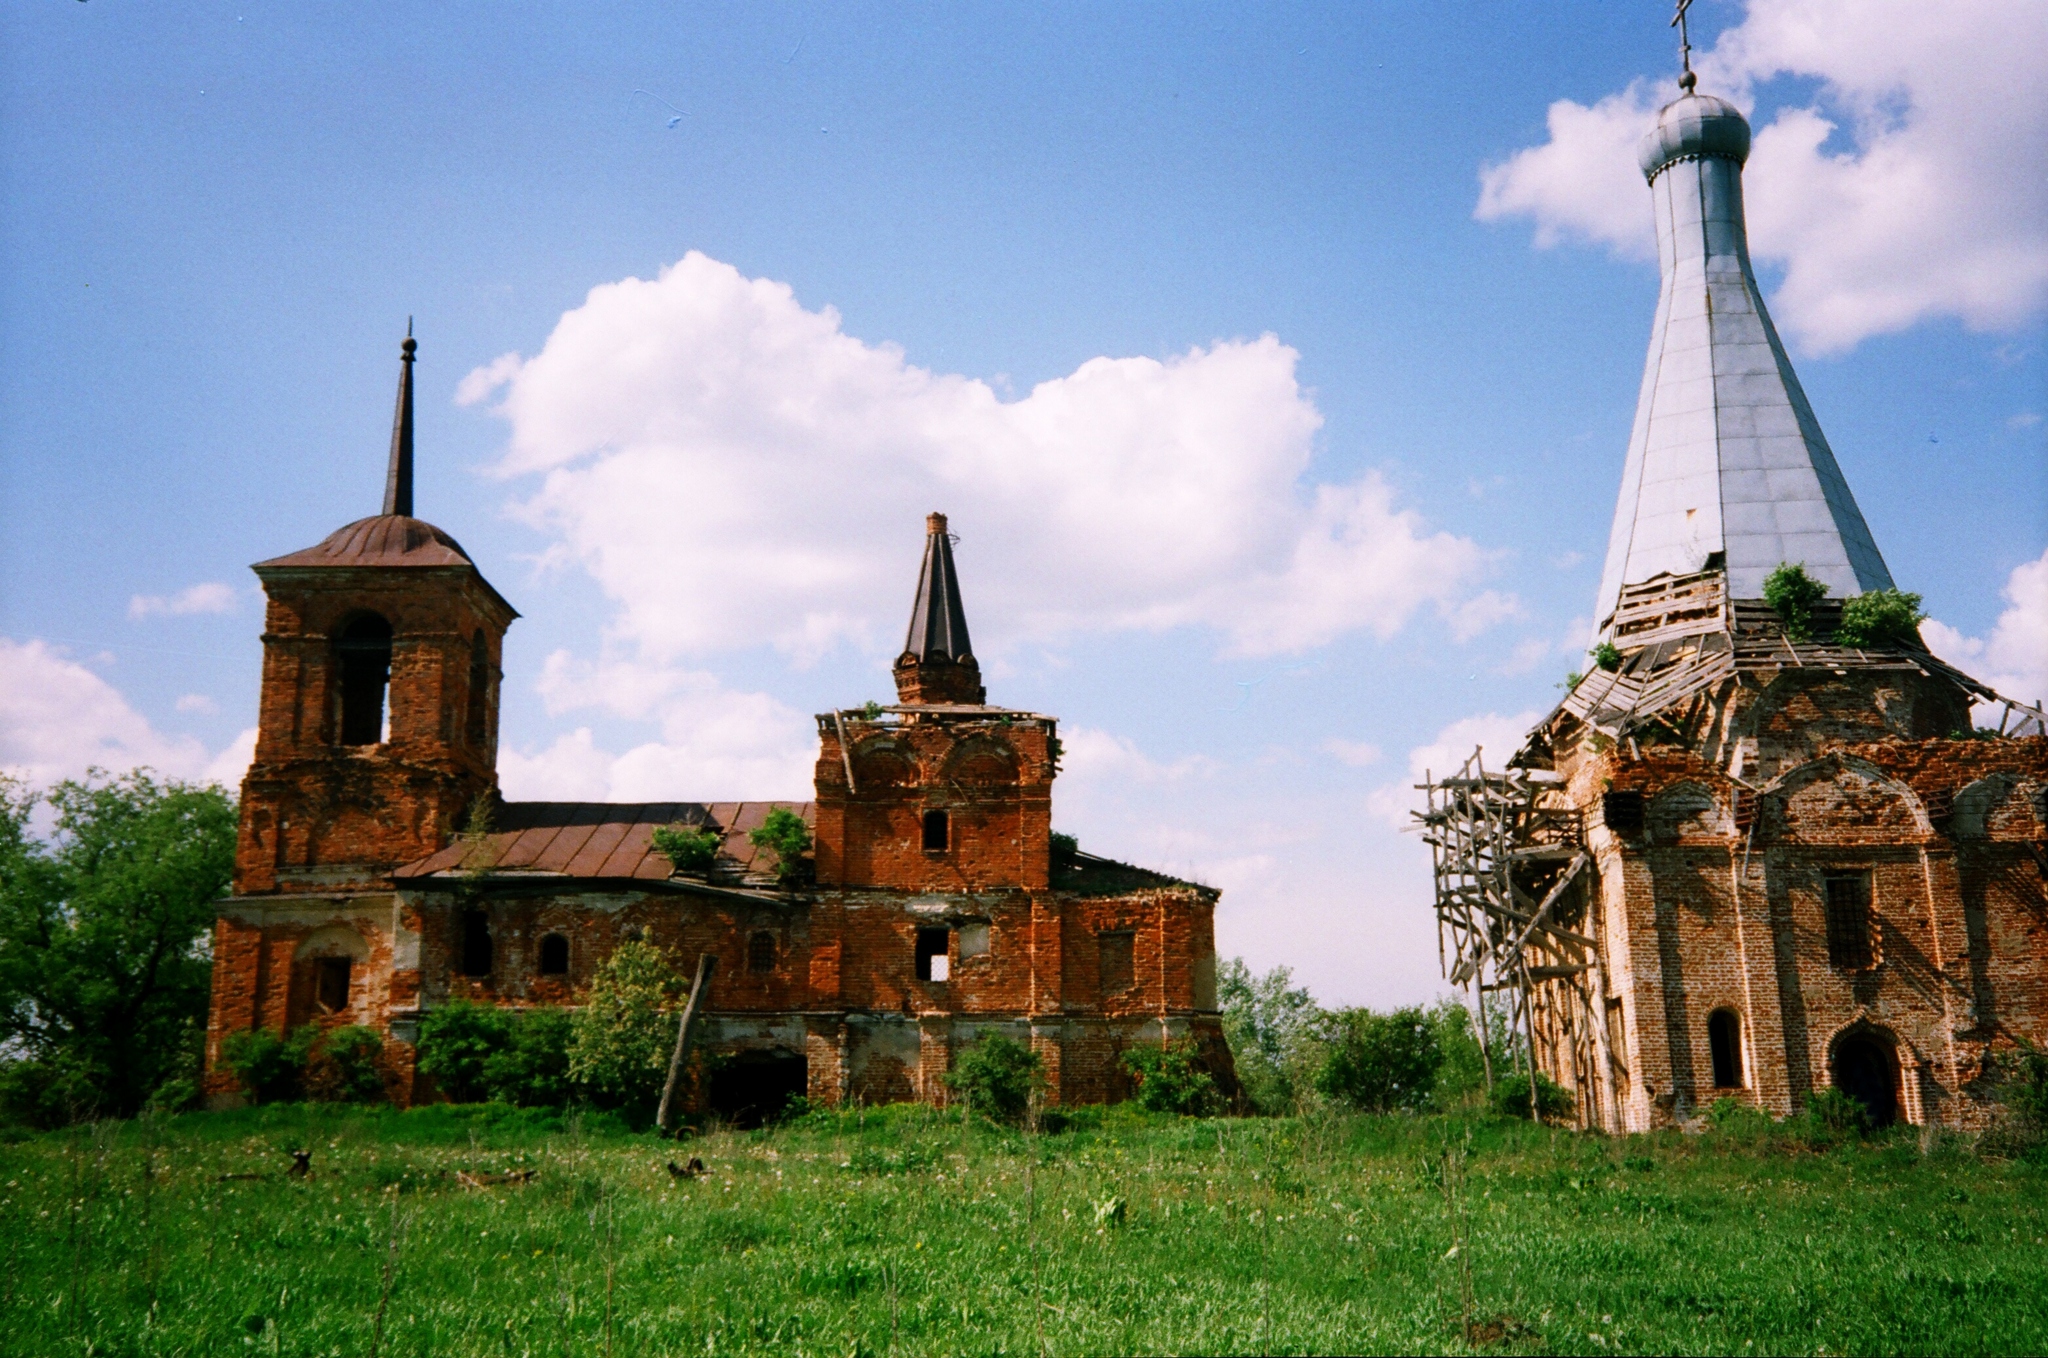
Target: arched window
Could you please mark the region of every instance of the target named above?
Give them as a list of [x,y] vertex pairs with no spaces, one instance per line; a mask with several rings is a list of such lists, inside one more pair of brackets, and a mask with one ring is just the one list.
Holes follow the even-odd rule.
[[550,933],[541,938],[539,946],[539,974],[554,976],[566,975],[569,970],[569,943],[566,937],[558,933]]
[[1719,1009],[1709,1015],[1708,1031],[1715,1087],[1725,1089],[1743,1087],[1740,1017],[1731,1009]]
[[493,948],[487,912],[479,909],[466,909],[460,912],[460,949],[462,974],[471,977],[485,977],[491,974],[493,963]]
[[929,852],[943,852],[949,848],[949,817],[947,812],[942,810],[925,811],[922,820],[922,848]]
[[393,631],[389,623],[381,617],[370,613],[354,619],[343,631],[337,643],[340,677],[341,703],[340,742],[345,745],[376,745],[383,739],[385,697],[390,673]]
[[749,971],[755,973],[767,973],[773,971],[776,961],[777,948],[775,935],[771,931],[761,930],[753,933],[749,938],[747,958]]
[[480,748],[485,744],[488,733],[488,702],[490,671],[490,661],[487,644],[483,633],[480,629],[473,634],[467,690],[467,704],[465,716],[465,735],[467,743],[473,748]]

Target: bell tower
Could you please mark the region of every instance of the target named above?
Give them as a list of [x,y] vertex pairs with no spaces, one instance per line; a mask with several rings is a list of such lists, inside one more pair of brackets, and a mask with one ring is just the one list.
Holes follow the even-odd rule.
[[258,740],[243,788],[234,888],[240,894],[374,887],[395,867],[441,849],[476,798],[496,795],[495,756],[503,636],[517,612],[494,590],[454,538],[413,515],[413,367],[417,346],[407,327],[382,513],[343,526],[316,546],[254,565],[267,597]]

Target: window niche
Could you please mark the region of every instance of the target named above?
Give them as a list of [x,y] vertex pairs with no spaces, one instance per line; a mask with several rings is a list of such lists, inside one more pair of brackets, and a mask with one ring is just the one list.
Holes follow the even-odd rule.
[[343,957],[319,957],[314,960],[314,996],[316,1005],[322,1013],[331,1015],[345,1012],[350,1006],[350,990],[352,970],[352,959]]
[[915,943],[915,974],[918,980],[928,982],[944,982],[950,978],[950,951],[951,930],[945,927],[927,927],[917,928]]
[[1828,954],[1831,965],[1841,970],[1864,970],[1873,967],[1877,960],[1871,906],[1871,879],[1868,871],[1824,873],[1822,884]]
[[340,688],[340,744],[352,746],[374,745],[383,743],[385,706],[391,666],[393,629],[388,621],[374,613],[356,617],[343,630],[337,641]]
[[1709,1014],[1708,1031],[1714,1084],[1717,1089],[1734,1089],[1744,1087],[1740,1018],[1733,1010],[1724,1008]]
[[1099,980],[1102,993],[1106,995],[1129,991],[1134,986],[1134,933],[1128,930],[1107,931],[1098,935]]
[[570,950],[568,938],[560,933],[549,933],[540,939],[538,953],[538,972],[544,976],[566,976],[570,968]]
[[465,712],[464,736],[469,748],[481,750],[486,746],[489,731],[488,704],[490,685],[490,662],[487,640],[480,628],[472,637]]

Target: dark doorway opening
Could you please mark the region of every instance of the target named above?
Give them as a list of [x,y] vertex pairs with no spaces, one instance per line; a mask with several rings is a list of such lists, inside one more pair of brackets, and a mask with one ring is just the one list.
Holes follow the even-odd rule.
[[740,1128],[756,1128],[781,1115],[791,1099],[807,1094],[807,1064],[804,1056],[782,1049],[737,1052],[716,1067],[711,1078],[710,1100],[713,1111],[726,1122]]
[[1834,1061],[1834,1084],[1862,1105],[1873,1127],[1880,1128],[1891,1125],[1897,1118],[1897,1061],[1889,1046],[1873,1036],[1859,1035],[1844,1040],[1837,1049]]
[[338,642],[341,697],[341,744],[354,746],[379,744],[383,740],[384,706],[392,655],[392,627],[383,617],[367,614],[354,620],[343,631]]
[[487,913],[483,910],[468,909],[461,911],[461,968],[464,975],[471,977],[486,977],[492,972],[492,943]]
[[539,949],[539,972],[543,975],[566,975],[569,970],[569,943],[566,937],[560,934],[551,933],[541,938]]
[[1708,1024],[1714,1083],[1717,1088],[1738,1088],[1743,1086],[1740,1022],[1733,1010],[1720,1009],[1710,1015]]
[[921,981],[945,981],[949,979],[949,959],[950,929],[943,927],[922,927],[917,930],[915,948],[915,976]]

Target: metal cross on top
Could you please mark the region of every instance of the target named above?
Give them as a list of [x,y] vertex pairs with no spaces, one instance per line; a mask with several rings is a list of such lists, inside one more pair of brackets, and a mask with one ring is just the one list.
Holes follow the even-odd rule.
[[1683,73],[1679,82],[1682,88],[1690,92],[1696,83],[1696,77],[1690,66],[1690,50],[1687,13],[1693,0],[1676,0],[1676,10],[1670,26],[1679,28],[1681,38],[1681,54]]

